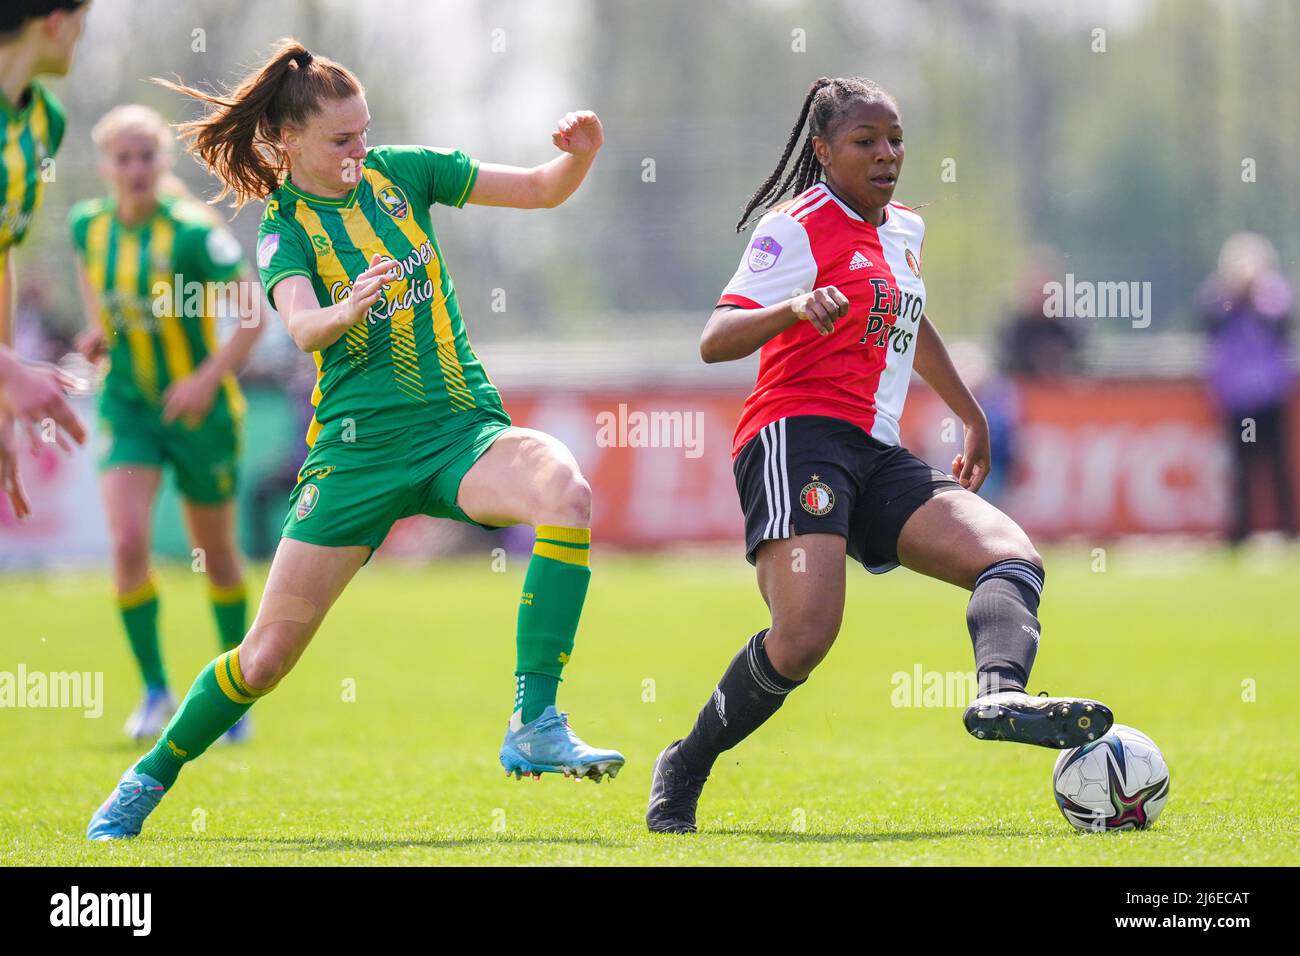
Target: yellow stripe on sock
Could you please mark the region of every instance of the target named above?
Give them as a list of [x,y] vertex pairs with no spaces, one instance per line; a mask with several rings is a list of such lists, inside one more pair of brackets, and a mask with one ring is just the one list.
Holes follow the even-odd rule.
[[591,540],[591,528],[576,528],[561,526],[540,525],[536,527],[537,540],[547,540],[558,543],[589,545]]
[[538,540],[534,547],[533,554],[577,566],[589,566],[589,550],[550,543]]
[[157,594],[155,578],[151,575],[144,583],[129,591],[117,595],[118,606],[123,610],[129,610],[140,606],[156,598]]
[[237,656],[237,651],[233,650],[218,657],[213,665],[215,677],[222,692],[232,701],[239,704],[251,704],[256,699],[251,695],[243,693],[233,684],[230,671],[228,671],[228,663],[232,655]]
[[238,690],[247,696],[257,699],[271,692],[279,684],[274,684],[270,687],[262,689],[254,689],[249,686],[242,675],[242,669],[239,663],[239,648],[237,646],[229,652],[231,675]]
[[232,586],[223,586],[211,584],[209,589],[211,603],[225,605],[237,604],[246,600],[246,586],[242,582]]
[[237,646],[228,653],[228,666],[233,683],[240,693],[246,696],[256,698],[261,692],[251,689],[244,680],[239,662],[239,650]]

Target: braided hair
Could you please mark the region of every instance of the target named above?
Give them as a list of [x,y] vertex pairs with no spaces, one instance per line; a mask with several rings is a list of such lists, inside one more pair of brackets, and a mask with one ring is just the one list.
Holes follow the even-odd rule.
[[[736,228],[739,233],[748,227],[751,214],[760,206],[772,207],[786,195],[797,195],[823,178],[823,170],[814,152],[813,136],[827,137],[852,101],[862,100],[870,104],[883,103],[897,110],[896,104],[891,95],[874,82],[860,77],[834,78],[821,77],[811,85],[777,166],[769,176],[750,197]],[[808,133],[800,152],[782,183],[781,179],[806,122]]]

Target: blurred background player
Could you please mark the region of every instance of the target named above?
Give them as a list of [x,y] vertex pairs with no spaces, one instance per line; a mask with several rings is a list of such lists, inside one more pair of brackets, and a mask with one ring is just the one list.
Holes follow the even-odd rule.
[[1208,337],[1208,374],[1210,389],[1220,415],[1231,462],[1230,522],[1227,528],[1227,540],[1236,546],[1248,537],[1252,524],[1252,471],[1263,469],[1275,506],[1282,534],[1293,539],[1297,531],[1291,479],[1290,436],[1287,407],[1294,385],[1289,338],[1293,300],[1292,288],[1279,270],[1278,254],[1271,241],[1260,234],[1245,232],[1232,235],[1222,244],[1216,271],[1205,280],[1197,299]]
[[[0,403],[0,483],[17,517],[24,518],[31,511],[19,475],[15,417],[27,423],[51,417],[79,443],[85,439],[80,423],[55,388],[70,388],[75,383],[49,369],[22,363],[13,352],[16,284],[11,248],[22,241],[43,198],[47,172],[45,165],[59,149],[65,131],[64,109],[35,77],[42,75],[67,75],[83,28],[90,0],[6,0],[0,10],[0,168],[0,314],[0,385],[5,385]],[[59,444],[66,448],[66,440],[59,435]]]
[[1063,259],[1056,250],[1040,245],[1028,252],[1015,285],[1015,297],[1007,323],[1001,332],[1001,365],[1006,373],[1026,378],[1049,379],[1078,374],[1081,369],[1079,354],[1081,343],[1081,334],[1065,317],[1050,314],[1046,306],[1047,284],[1057,279],[1063,272]]
[[[124,104],[105,114],[91,132],[109,197],[79,202],[69,216],[87,325],[76,346],[88,360],[108,359],[99,406],[103,445],[100,483],[108,519],[115,586],[122,622],[144,686],[144,698],[125,724],[132,739],[155,739],[175,711],[160,648],[158,596],[151,567],[152,514],[165,466],[171,469],[180,494],[191,545],[202,557],[222,651],[238,646],[246,627],[246,594],[236,540],[235,500],[244,400],[234,376],[249,355],[262,329],[259,319],[221,284],[239,282],[247,289],[254,289],[238,243],[205,205],[190,198],[171,170],[175,136],[161,115],[146,106]],[[218,342],[217,312],[239,312],[240,323],[224,342]],[[248,729],[246,722],[231,730],[230,739],[241,739]]]
[[399,518],[424,513],[490,527],[527,523],[538,530],[519,605],[515,704],[499,757],[508,774],[556,772],[598,780],[621,769],[622,755],[585,745],[554,706],[562,667],[569,661],[589,579],[590,490],[568,448],[547,434],[513,427],[469,343],[451,280],[432,229],[429,210],[435,203],[459,208],[467,203],[523,208],[554,207],[581,185],[604,138],[594,112],[568,113],[551,135],[562,157],[530,169],[480,163],[459,151],[366,145],[370,116],[362,85],[348,69],[285,39],[265,64],[225,97],[167,84],[214,107],[208,116],[184,126],[192,152],[218,176],[236,204],[266,201],[256,256],[265,288],[298,347],[313,354],[318,370],[309,445],[254,625],[240,646],[206,666],[153,750],[128,770],[87,827],[90,839],[133,837],[186,763],[198,756],[291,670],[335,601]]
[[[1025,690],[1039,641],[1038,606],[1044,575],[1042,559],[1018,524],[976,494],[990,468],[989,424],[924,311],[925,293],[920,260],[925,225],[913,210],[891,201],[904,158],[902,128],[894,98],[870,80],[821,78],[811,86],[777,167],[749,200],[736,230],[740,232],[759,205],[770,206],[701,336],[700,354],[707,363],[737,360],[762,349],[757,382],[742,411],[733,443],[734,474],[745,517],[747,555],[771,614],[771,625],[754,635],[731,662],[689,734],[661,751],[653,771],[646,825],[656,832],[694,833],[699,795],[717,757],[757,730],[826,656],[840,629],[844,606],[846,553],[875,574],[900,566],[972,591],[966,620],[974,647],[979,695],[966,710],[963,721],[972,736],[1059,748],[1075,747],[1103,735],[1112,723],[1108,707],[1090,699],[1030,696]],[[964,445],[947,476],[900,446],[898,426],[913,366],[964,424]],[[809,134],[786,174],[805,123]]]

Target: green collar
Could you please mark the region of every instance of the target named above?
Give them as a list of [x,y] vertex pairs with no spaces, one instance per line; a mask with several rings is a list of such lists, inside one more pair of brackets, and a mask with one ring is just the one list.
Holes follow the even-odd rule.
[[293,186],[290,180],[287,176],[280,187],[290,194],[313,205],[319,205],[334,208],[351,208],[356,203],[364,178],[359,179],[355,186],[346,196],[337,198],[327,198],[308,193]]
[[169,197],[159,197],[158,202],[153,212],[138,223],[131,225],[124,223],[120,217],[116,197],[110,195],[106,200],[106,207],[111,213],[118,230],[135,233],[144,231],[161,215],[165,215],[170,205]]
[[40,92],[39,83],[33,79],[24,92],[26,96],[26,103],[21,108],[10,102],[6,95],[0,90],[0,111],[8,120],[19,120],[29,113],[33,108]]

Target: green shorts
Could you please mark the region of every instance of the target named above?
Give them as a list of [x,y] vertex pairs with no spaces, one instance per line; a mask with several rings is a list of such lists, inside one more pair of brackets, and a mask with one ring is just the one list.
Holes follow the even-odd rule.
[[398,432],[365,443],[336,440],[315,443],[300,471],[282,531],[284,537],[328,547],[364,545],[377,550],[396,521],[418,514],[449,518],[489,528],[469,518],[456,503],[460,482],[473,464],[511,424],[505,411],[484,409],[454,429],[431,433]]
[[178,491],[186,500],[200,504],[221,504],[235,497],[241,439],[241,424],[220,406],[194,429],[179,421],[163,424],[160,408],[105,392],[100,401],[102,440],[99,469],[136,466],[162,469],[167,463],[172,466]]

